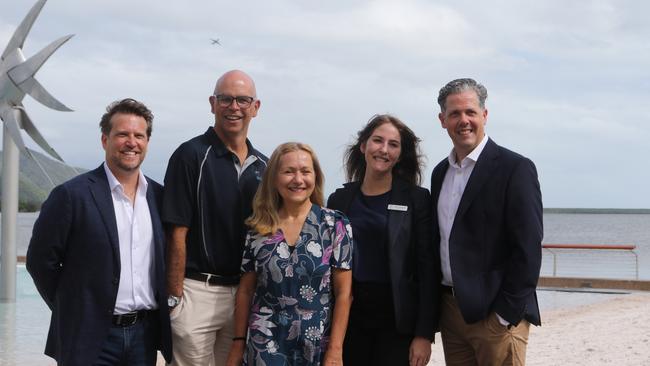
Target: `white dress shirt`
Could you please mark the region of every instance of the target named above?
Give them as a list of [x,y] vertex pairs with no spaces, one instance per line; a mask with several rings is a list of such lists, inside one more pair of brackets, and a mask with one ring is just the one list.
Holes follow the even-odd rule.
[[448,157],[449,167],[446,172],[439,195],[437,209],[440,234],[440,254],[442,271],[443,277],[441,281],[443,285],[449,286],[453,286],[452,274],[449,253],[449,238],[459,204],[474,167],[488,140],[487,133],[476,148],[459,163],[456,160],[456,156],[453,148]]
[[[438,221],[440,232],[440,248],[441,264],[443,276],[441,283],[447,286],[453,286],[453,281],[450,262],[449,251],[449,238],[459,204],[469,179],[476,163],[488,140],[487,133],[478,146],[467,156],[459,164],[456,160],[455,153],[453,148],[448,157],[449,167],[444,178],[439,197],[437,210],[438,214]],[[510,324],[497,313],[497,318],[504,327]]]
[[114,312],[116,314],[122,314],[139,310],[157,308],[153,287],[154,283],[154,254],[152,221],[146,196],[148,184],[142,172],[140,171],[134,202],[133,204],[125,194],[122,185],[112,173],[105,162],[104,167],[110,187],[118,232],[121,269],[118,291]]

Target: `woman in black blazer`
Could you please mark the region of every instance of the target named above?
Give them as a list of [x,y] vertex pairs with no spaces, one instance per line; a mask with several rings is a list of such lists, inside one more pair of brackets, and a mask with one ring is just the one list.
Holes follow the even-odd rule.
[[356,142],[347,148],[345,162],[348,183],[334,192],[329,198],[327,206],[345,213],[350,220],[355,244],[353,256],[353,301],[343,351],[344,365],[400,365],[423,366],[428,362],[437,321],[434,304],[436,297],[434,279],[436,260],[432,244],[431,229],[431,198],[428,190],[419,187],[422,164],[418,146],[419,140],[407,126],[393,115],[375,115],[358,134]]

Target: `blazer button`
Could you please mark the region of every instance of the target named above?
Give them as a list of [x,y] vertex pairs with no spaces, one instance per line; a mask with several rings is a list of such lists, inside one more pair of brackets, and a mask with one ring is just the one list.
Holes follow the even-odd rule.
[[116,277],[115,277],[112,282],[113,282],[114,285],[117,285],[119,283],[119,279]]

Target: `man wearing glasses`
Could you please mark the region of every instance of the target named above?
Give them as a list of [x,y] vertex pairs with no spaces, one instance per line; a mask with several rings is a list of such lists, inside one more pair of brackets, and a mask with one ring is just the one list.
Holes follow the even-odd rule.
[[253,147],[247,137],[250,122],[257,115],[260,105],[252,78],[242,71],[234,70],[226,73],[218,79],[214,92],[208,99],[216,122],[203,134],[181,144],[170,158],[164,181],[165,185],[162,219],[167,226],[168,242],[168,289],[174,348],[172,365],[224,365],[234,336],[233,325],[235,293],[239,282],[242,248],[245,238],[244,220],[252,213],[251,203],[266,165],[267,158]]

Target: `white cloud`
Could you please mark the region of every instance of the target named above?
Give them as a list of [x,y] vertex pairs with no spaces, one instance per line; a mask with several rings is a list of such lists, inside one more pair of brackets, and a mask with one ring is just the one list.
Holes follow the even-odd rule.
[[[147,103],[155,113],[154,132],[145,164],[146,172],[161,181],[169,154],[183,141],[202,132],[214,121],[206,102],[217,77],[227,69],[240,68],[254,76],[263,107],[251,128],[252,143],[269,154],[276,145],[287,140],[302,140],[315,146],[325,170],[328,193],[342,182],[341,157],[345,146],[372,114],[390,112],[405,120],[423,140],[422,149],[428,157],[427,173],[452,147],[446,134],[438,125],[437,90],[452,78],[470,76],[484,83],[490,91],[488,133],[498,142],[532,158],[539,168],[546,206],[611,207],[650,207],[650,199],[617,189],[623,182],[632,187],[650,179],[650,172],[637,166],[650,151],[645,107],[649,96],[650,26],[645,18],[650,5],[639,1],[525,2],[506,0],[479,3],[467,0],[451,2],[367,0],[316,2],[277,1],[223,2],[203,0],[162,4],[151,0],[98,2],[59,0],[47,2],[24,47],[28,57],[56,38],[74,32],[75,36],[54,55],[36,76],[47,89],[76,112],[64,113],[49,110],[26,97],[25,102],[32,117],[49,143],[71,163],[91,169],[102,160],[97,123],[108,102],[130,95]],[[33,2],[27,1],[0,13],[0,47],[4,45]],[[210,45],[210,38],[220,38],[221,46]]]

